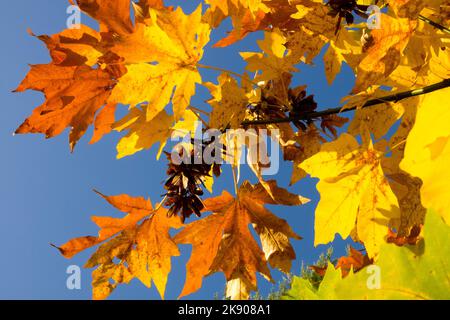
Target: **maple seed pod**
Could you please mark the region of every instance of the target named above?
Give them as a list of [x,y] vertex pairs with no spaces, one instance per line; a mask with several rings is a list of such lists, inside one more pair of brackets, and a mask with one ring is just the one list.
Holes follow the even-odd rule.
[[285,114],[288,110],[288,108],[280,103],[278,98],[272,95],[271,86],[272,88],[274,82],[270,81],[267,83],[261,84],[261,97],[260,101],[253,103],[248,106],[250,113],[254,116],[255,120],[268,120],[287,117]]
[[[203,180],[207,177],[211,177],[211,172],[216,176],[220,176],[220,164],[204,164],[206,163],[196,164],[195,161],[196,155],[194,151],[197,148],[192,148],[189,163],[174,164],[170,153],[165,152],[169,162],[169,166],[167,172],[168,177],[164,186],[167,191],[166,196],[165,206],[169,207],[167,215],[170,217],[174,215],[179,215],[183,222],[193,214],[201,217],[201,211],[205,208],[200,196],[204,195],[203,187],[205,187]],[[204,149],[214,141],[203,142],[202,140],[200,151],[203,154]],[[180,151],[180,157],[183,151]]]
[[295,90],[289,90],[289,98],[292,108],[288,116],[293,117],[302,118],[305,120],[299,120],[292,122],[299,130],[306,131],[309,125],[314,119],[307,119],[307,114],[316,111],[318,106],[314,99],[314,95],[307,96],[305,90],[300,91],[299,93],[295,93]]

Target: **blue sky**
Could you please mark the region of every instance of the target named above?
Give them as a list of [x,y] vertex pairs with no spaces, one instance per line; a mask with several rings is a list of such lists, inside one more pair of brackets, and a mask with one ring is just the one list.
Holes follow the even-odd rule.
[[[8,10],[2,10],[1,26],[2,34],[1,69],[0,164],[0,193],[2,201],[0,243],[2,256],[0,267],[0,299],[91,299],[91,270],[82,269],[82,290],[70,290],[66,289],[67,267],[73,264],[82,266],[92,252],[83,253],[70,260],[63,258],[49,243],[61,244],[74,237],[97,233],[97,229],[90,219],[92,215],[117,215],[116,211],[94,193],[93,188],[110,195],[125,193],[136,196],[150,197],[154,203],[160,199],[166,166],[166,161],[155,161],[155,150],[145,151],[124,159],[116,160],[115,144],[120,136],[114,132],[95,145],[88,145],[91,131],[82,139],[73,155],[69,152],[67,132],[51,140],[45,140],[42,135],[13,136],[14,129],[43,101],[43,95],[37,92],[18,94],[12,93],[29,69],[28,64],[48,63],[49,59],[46,48],[36,39],[27,34],[27,27],[37,34],[54,34],[65,28],[67,1],[44,0],[38,1],[9,1]],[[311,265],[328,246],[313,247],[313,232],[314,210],[319,199],[313,179],[307,179],[288,189],[313,200],[310,204],[295,208],[271,206],[271,210],[288,221],[303,240],[293,242],[298,257],[293,266],[292,272],[298,275],[302,262]],[[308,84],[308,92],[315,95],[320,108],[336,106],[341,98],[349,93],[354,83],[352,74],[346,65],[332,87],[327,85],[320,56],[313,66],[300,66],[300,71],[293,80],[296,85]],[[256,40],[262,38],[262,34],[256,34],[237,44],[225,49],[208,49],[202,63],[241,72],[245,66],[237,51],[256,51]],[[185,265],[190,253],[190,246],[182,246],[182,256],[172,259],[173,270],[169,278],[166,299],[175,299],[181,291],[185,273]],[[160,299],[155,288],[148,289],[134,280],[130,285],[120,286],[110,299]],[[192,299],[212,299],[215,292],[222,293],[225,283],[222,273],[205,278],[203,289],[187,298]],[[232,190],[232,180],[226,169],[223,176],[215,185],[215,193],[219,194],[224,189]],[[284,163],[277,177],[279,184],[286,187],[290,180],[291,164]],[[199,93],[192,105],[202,106],[209,97],[206,90],[199,88]],[[346,242],[340,240],[334,242],[335,256],[342,255],[345,251]],[[201,70],[205,80],[215,82],[218,72]],[[258,278],[262,293],[267,294],[273,286],[263,279]],[[189,13],[200,2],[192,0],[183,5]],[[225,34],[226,27],[213,33],[213,42]],[[245,168],[242,179],[248,178],[255,182],[251,173]],[[92,25],[92,20],[83,15],[82,22]],[[281,273],[273,270],[274,279],[281,280]],[[173,3],[186,1],[168,1]]]

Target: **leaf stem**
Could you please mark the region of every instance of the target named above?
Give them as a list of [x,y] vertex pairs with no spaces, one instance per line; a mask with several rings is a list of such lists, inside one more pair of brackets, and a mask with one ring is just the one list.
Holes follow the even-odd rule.
[[203,126],[205,126],[205,128],[209,129],[209,126],[207,122],[203,119],[198,111],[200,110],[191,106],[189,106],[188,109],[190,109],[194,114],[197,118],[198,120],[202,122]]
[[405,144],[406,144],[407,140],[408,139],[403,139],[403,140],[399,142],[393,146],[389,148],[388,152],[392,152],[393,151],[397,148]]
[[233,177],[234,188],[236,196],[238,196],[238,183],[236,174],[235,169],[235,168],[232,164],[231,168]]
[[162,200],[153,211],[153,213],[154,213],[160,209],[164,204],[167,199],[168,196],[166,194],[165,196]]
[[450,34],[450,29],[438,23],[437,23],[422,15],[419,15],[419,19],[442,31],[445,33]]
[[[445,88],[450,87],[450,79],[446,79],[438,83],[418,89],[415,89],[379,98],[369,100],[360,108],[366,108],[388,102],[397,102],[404,99],[430,93]],[[319,118],[330,115],[353,111],[358,108],[355,106],[342,110],[342,107],[332,108],[321,111],[313,112],[308,112],[298,116],[294,116],[283,118],[279,118],[264,120],[243,121],[242,126],[264,124],[288,123],[295,121],[317,120]]]
[[210,113],[203,110],[195,107],[191,105],[187,108],[191,109],[192,109],[192,110],[207,116],[210,116]]

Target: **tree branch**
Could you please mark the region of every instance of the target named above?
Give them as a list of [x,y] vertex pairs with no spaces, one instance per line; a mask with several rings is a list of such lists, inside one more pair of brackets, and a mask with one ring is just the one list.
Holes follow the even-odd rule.
[[419,15],[419,19],[425,22],[426,22],[432,26],[446,33],[450,34],[450,29],[447,28],[447,27],[440,25],[442,24],[437,23],[422,15]]
[[[323,111],[311,112],[304,113],[301,115],[282,118],[263,120],[244,121],[242,124],[243,126],[259,124],[267,124],[286,123],[296,121],[312,121],[325,116],[347,112],[352,111],[358,108],[356,106],[342,110],[342,107],[327,109]],[[367,101],[361,108],[365,108],[381,104],[388,102],[397,102],[404,99],[412,97],[418,96],[432,92],[449,87],[450,87],[450,79],[446,79],[441,82],[420,89],[416,89],[387,96],[379,98],[372,99]]]

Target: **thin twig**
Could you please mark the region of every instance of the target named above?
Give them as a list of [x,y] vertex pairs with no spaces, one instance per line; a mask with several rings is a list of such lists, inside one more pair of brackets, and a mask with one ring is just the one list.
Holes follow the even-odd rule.
[[167,199],[168,196],[166,194],[165,196],[162,200],[153,211],[153,213],[159,210],[164,204]]
[[442,31],[448,34],[450,34],[450,29],[438,23],[437,23],[422,15],[419,15],[419,19]]
[[[279,118],[264,120],[243,121],[242,126],[264,124],[288,123],[295,121],[311,121],[316,120],[325,116],[347,112],[356,110],[359,107],[355,106],[342,110],[342,107],[333,108],[315,112],[307,112],[300,115],[283,118]],[[397,102],[407,98],[418,96],[436,91],[445,88],[450,87],[450,79],[446,79],[441,82],[422,88],[399,93],[379,98],[368,100],[361,108],[369,107],[389,102]]]
[[195,107],[191,105],[188,108],[199,113],[203,114],[207,116],[210,116],[210,113],[201,109]]
[[399,142],[393,146],[389,148],[388,152],[392,152],[393,151],[397,148],[405,144],[406,144],[407,140],[408,139],[403,139],[403,140]]

